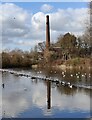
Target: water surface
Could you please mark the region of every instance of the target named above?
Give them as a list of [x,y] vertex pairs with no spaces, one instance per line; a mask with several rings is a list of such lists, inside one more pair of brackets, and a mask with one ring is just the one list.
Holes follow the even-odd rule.
[[[2,111],[3,117],[10,118],[12,117],[17,118],[90,118],[91,114],[90,113],[90,94],[91,90],[90,89],[80,88],[71,88],[63,86],[59,84],[53,83],[49,81],[45,80],[33,79],[22,76],[16,76],[16,75],[6,72],[2,74],[2,80],[5,85],[5,86],[2,90],[2,101],[3,99],[2,106]],[[53,78],[51,79],[56,79],[65,81],[70,82],[73,84],[88,86],[91,85],[90,80],[92,77],[92,75],[90,71],[62,71],[64,72],[60,71],[59,72],[51,70],[26,70],[17,69],[13,70],[15,71],[31,75],[31,76],[48,77]]]

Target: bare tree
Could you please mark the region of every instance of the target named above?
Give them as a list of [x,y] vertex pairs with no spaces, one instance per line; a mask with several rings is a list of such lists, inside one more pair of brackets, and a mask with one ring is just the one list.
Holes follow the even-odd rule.
[[45,42],[40,42],[42,43],[38,43],[38,50],[42,52],[45,50]]

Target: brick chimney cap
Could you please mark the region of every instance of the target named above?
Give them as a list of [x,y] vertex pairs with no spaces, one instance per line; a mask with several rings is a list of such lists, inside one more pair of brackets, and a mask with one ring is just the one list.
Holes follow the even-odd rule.
[[46,17],[49,17],[49,15],[46,15]]

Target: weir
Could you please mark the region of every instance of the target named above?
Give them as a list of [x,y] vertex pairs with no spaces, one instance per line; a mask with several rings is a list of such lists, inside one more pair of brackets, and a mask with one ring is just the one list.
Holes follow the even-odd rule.
[[71,89],[74,88],[80,88],[92,90],[92,86],[87,86],[81,85],[73,84],[69,82],[66,82],[61,80],[48,78],[46,77],[32,76],[28,74],[22,73],[20,73],[16,71],[12,71],[0,69],[0,73],[1,72],[5,73],[3,72],[9,72],[9,73],[14,75],[18,77],[19,76],[23,77],[22,76],[32,79],[41,80],[48,81],[56,83],[56,85],[60,85],[71,88]]

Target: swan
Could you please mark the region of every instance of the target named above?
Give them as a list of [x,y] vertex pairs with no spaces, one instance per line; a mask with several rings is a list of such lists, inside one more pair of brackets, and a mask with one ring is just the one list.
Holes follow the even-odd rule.
[[73,74],[71,74],[71,77],[73,77]]
[[72,85],[69,85],[70,88],[72,88]]

